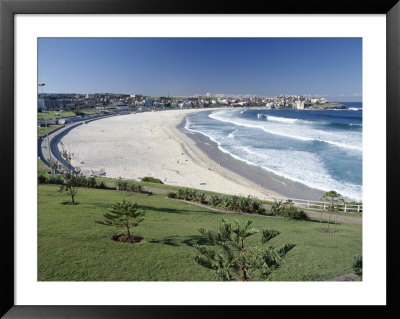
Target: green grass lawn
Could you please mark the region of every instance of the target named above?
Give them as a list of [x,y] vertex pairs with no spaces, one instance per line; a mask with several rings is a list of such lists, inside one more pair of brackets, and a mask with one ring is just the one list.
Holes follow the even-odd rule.
[[[76,115],[74,112],[70,111],[62,111],[64,112],[56,111],[48,111],[46,112],[38,112],[38,119],[45,119],[60,118],[64,118],[71,117]],[[58,114],[60,115],[55,115]]]
[[[38,130],[37,132],[37,136],[38,138],[46,135],[46,127],[38,127],[37,130]],[[47,133],[49,133],[57,129],[63,125],[52,125],[54,126],[49,126],[47,129]]]
[[[223,213],[167,198],[163,195],[154,195],[148,196],[136,193],[94,189],[80,189],[75,200],[80,204],[73,206],[61,204],[70,200],[68,194],[57,192],[58,186],[38,185],[38,280],[43,281],[203,281],[217,280],[213,272],[200,266],[192,259],[197,252],[192,244],[203,242],[198,230],[201,227],[214,230],[223,216],[232,221],[235,217],[241,222],[251,219],[255,228],[271,228],[279,230],[281,234],[272,240],[271,244],[279,247],[287,243],[293,243],[297,246],[288,253],[285,264],[270,279],[279,281],[299,281],[324,280],[351,272],[350,264],[354,255],[362,252],[361,225],[351,224],[339,224],[335,234],[320,233],[319,220],[305,221],[298,221],[267,217]],[[143,242],[133,244],[121,243],[111,240],[112,235],[123,231],[101,225],[93,221],[101,219],[115,201],[123,199],[135,201],[146,213],[145,220],[132,232],[144,236]],[[258,234],[249,238],[256,242],[260,238]]]
[[[45,119],[62,118],[66,118],[76,116],[75,112],[71,111],[61,111],[63,112],[57,111],[49,111],[45,112],[38,112],[38,119]],[[94,111],[78,111],[88,115],[95,114],[98,112]]]

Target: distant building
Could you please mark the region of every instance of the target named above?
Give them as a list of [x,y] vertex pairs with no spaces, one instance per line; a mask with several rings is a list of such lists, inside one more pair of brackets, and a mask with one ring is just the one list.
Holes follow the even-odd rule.
[[304,101],[296,100],[295,103],[296,109],[304,109]]
[[117,109],[122,110],[128,110],[132,108],[128,105],[123,103],[118,103],[116,106]]
[[153,101],[151,100],[146,99],[144,102],[144,106],[147,107],[152,107],[153,105]]
[[153,107],[165,107],[165,103],[159,102],[153,102]]

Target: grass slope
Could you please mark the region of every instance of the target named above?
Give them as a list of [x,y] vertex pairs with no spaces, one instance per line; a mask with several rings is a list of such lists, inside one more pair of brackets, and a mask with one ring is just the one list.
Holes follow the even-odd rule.
[[[279,281],[295,281],[324,280],[351,272],[350,264],[354,255],[361,252],[361,225],[347,224],[339,224],[337,234],[331,235],[319,232],[319,220],[305,221],[297,221],[265,217],[223,213],[167,198],[162,194],[148,196],[136,193],[91,189],[80,189],[75,200],[81,204],[75,206],[63,205],[62,202],[70,201],[68,194],[57,192],[58,186],[38,185],[38,280],[43,281],[209,281],[216,280],[213,272],[197,265],[192,258],[197,252],[193,247],[194,243],[205,244],[197,230],[201,227],[214,230],[223,216],[232,221],[235,217],[241,222],[251,219],[255,228],[271,228],[279,230],[281,234],[272,240],[271,244],[279,247],[287,243],[293,243],[297,246],[288,254],[285,265],[275,273],[271,279]],[[109,210],[112,203],[124,199],[135,201],[146,211],[145,220],[132,232],[145,237],[141,243],[127,244],[116,242],[110,239],[114,233],[122,233],[122,231],[95,223]],[[250,237],[254,241],[258,241],[260,234]]]

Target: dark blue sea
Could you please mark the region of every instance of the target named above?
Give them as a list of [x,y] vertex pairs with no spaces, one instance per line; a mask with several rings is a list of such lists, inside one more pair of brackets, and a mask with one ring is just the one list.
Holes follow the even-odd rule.
[[345,103],[341,102],[347,106],[347,110],[288,110],[262,109],[234,109],[195,113],[187,116],[185,127],[189,131],[203,134],[216,143],[219,149],[237,159],[258,167],[277,176],[297,182],[312,188],[324,191],[334,190],[346,197],[357,200],[362,200],[362,102]]

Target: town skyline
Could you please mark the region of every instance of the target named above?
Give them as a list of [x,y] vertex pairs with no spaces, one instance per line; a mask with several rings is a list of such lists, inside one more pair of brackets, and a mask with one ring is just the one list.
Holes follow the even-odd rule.
[[345,102],[362,101],[362,40],[358,38],[214,38],[92,38],[40,38],[38,50],[38,81],[46,84],[45,93],[63,93],[92,94],[106,92],[117,94],[142,94],[148,96],[160,96],[261,97],[289,95],[323,97],[330,101]]

